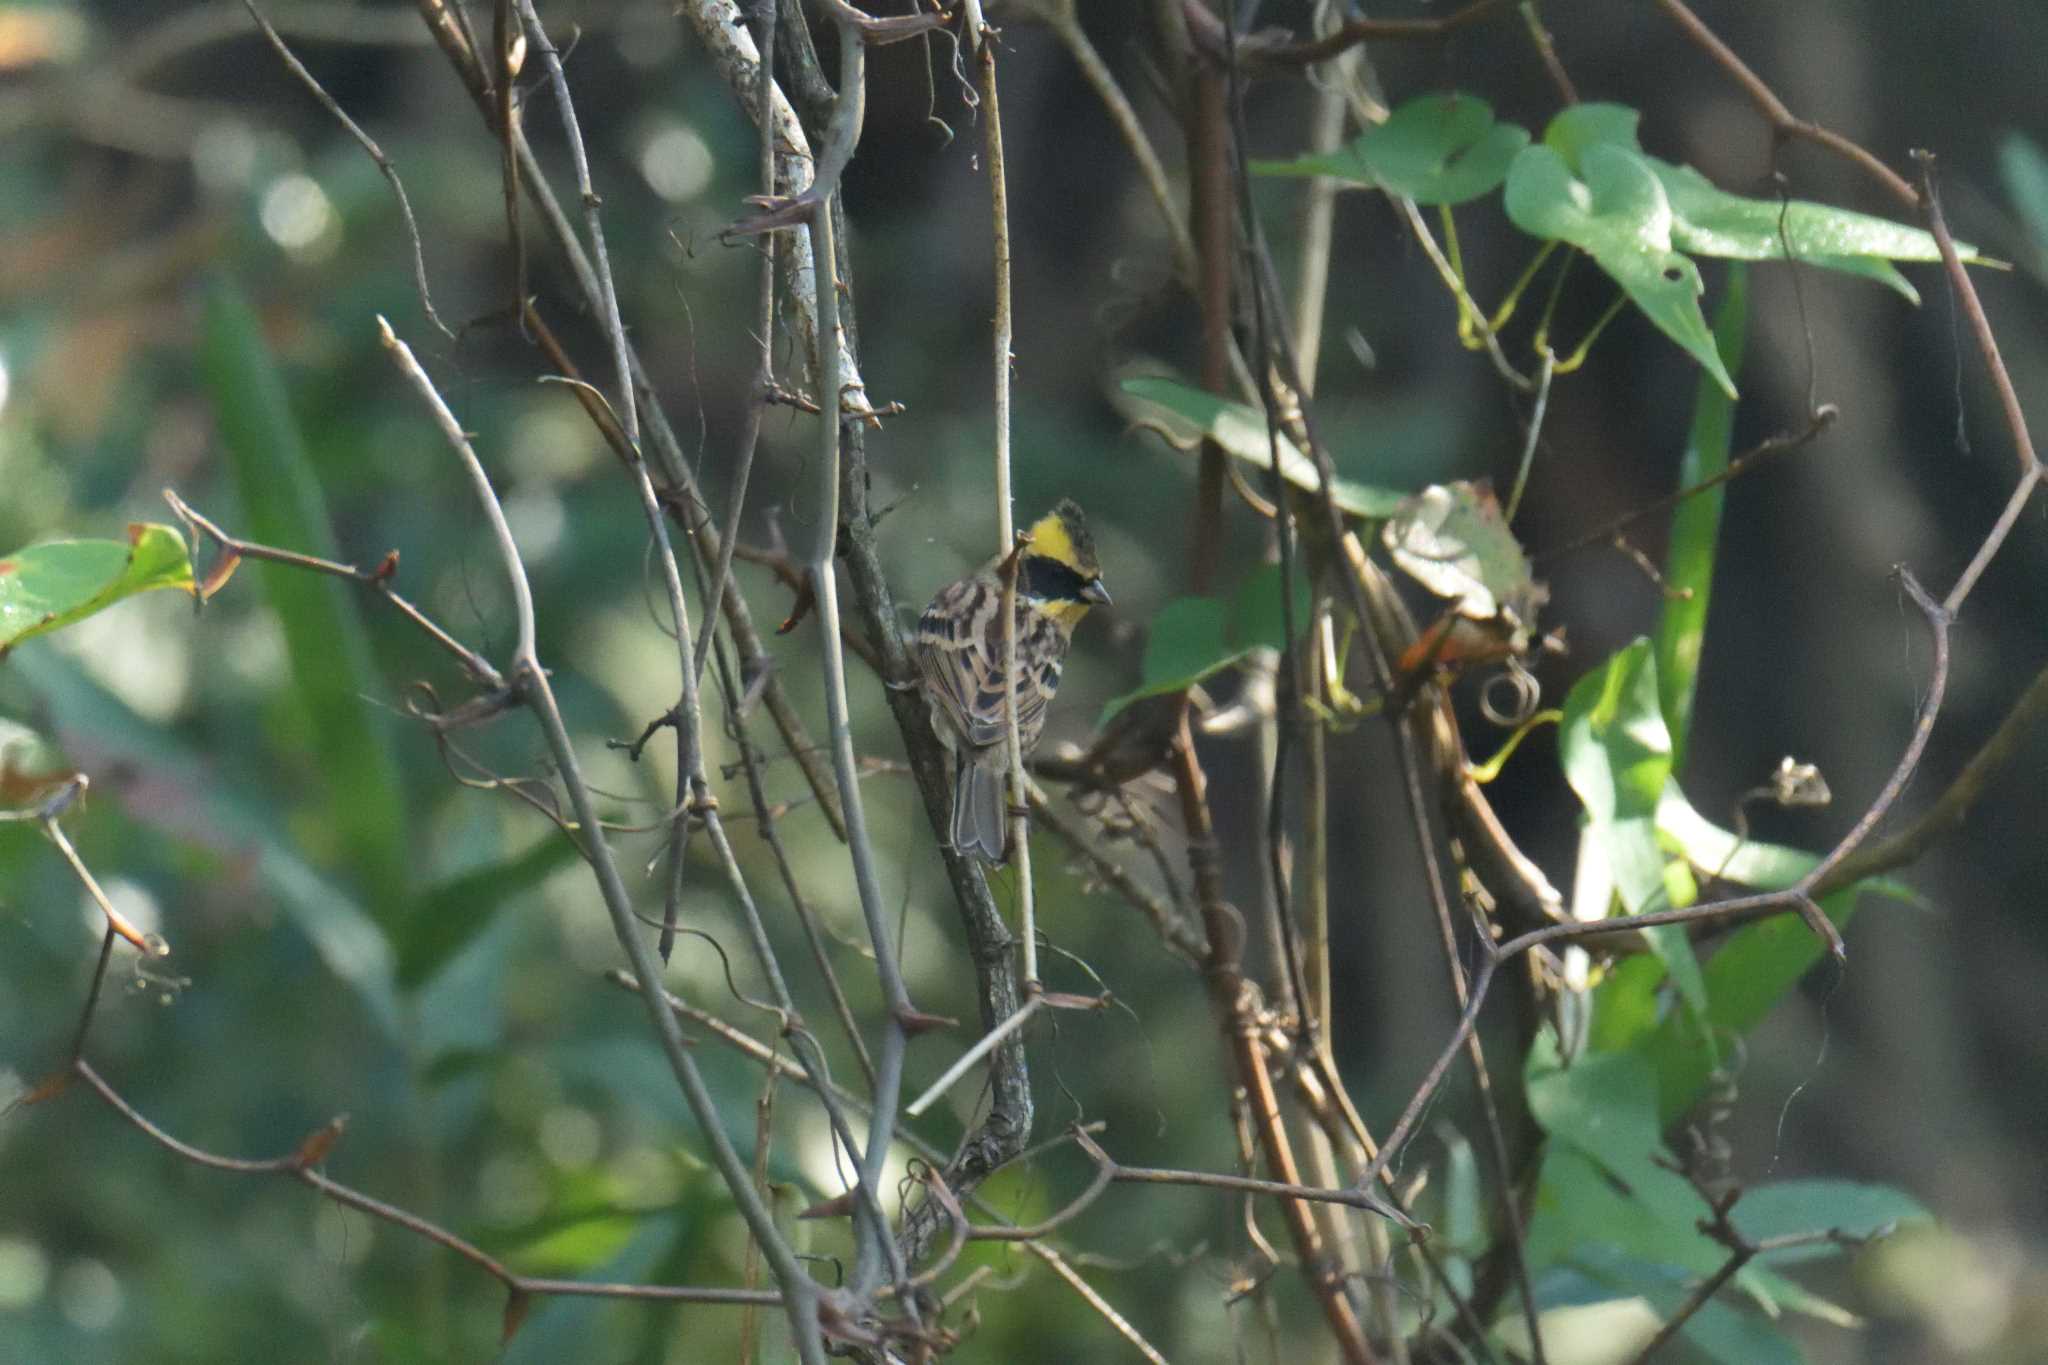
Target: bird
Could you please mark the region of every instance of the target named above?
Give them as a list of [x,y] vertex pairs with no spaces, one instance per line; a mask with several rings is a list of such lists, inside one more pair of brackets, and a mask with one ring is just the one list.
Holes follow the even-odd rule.
[[[1007,557],[998,556],[972,574],[937,591],[918,622],[914,650],[932,707],[934,730],[955,758],[951,837],[954,848],[993,863],[1002,863],[1005,850],[1004,791],[1008,769],[1003,609]],[[1085,517],[1074,501],[1065,498],[1031,527],[1016,569],[1016,709],[1021,753],[1028,754],[1043,731],[1048,706],[1058,689],[1073,630],[1091,606],[1110,603]]]

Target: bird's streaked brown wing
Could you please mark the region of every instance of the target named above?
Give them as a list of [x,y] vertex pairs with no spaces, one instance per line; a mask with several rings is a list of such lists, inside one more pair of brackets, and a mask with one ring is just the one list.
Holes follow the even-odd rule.
[[[1003,738],[1006,700],[1002,669],[1001,589],[990,577],[977,576],[948,586],[937,595],[920,620],[917,634],[919,659],[929,688],[956,732],[970,748],[988,748]],[[1059,686],[1067,639],[1056,623],[1027,611],[1019,613],[1017,651],[1025,666],[1016,691],[1020,737],[1026,750],[1035,742],[1044,724],[1047,708]]]
[[990,627],[995,625],[1001,594],[993,583],[979,576],[957,581],[940,590],[920,618],[917,630],[917,656],[930,694],[958,737],[970,748],[986,747],[1000,735],[996,720],[975,717],[976,700],[998,676],[1000,661],[1000,635],[995,650],[989,650]]

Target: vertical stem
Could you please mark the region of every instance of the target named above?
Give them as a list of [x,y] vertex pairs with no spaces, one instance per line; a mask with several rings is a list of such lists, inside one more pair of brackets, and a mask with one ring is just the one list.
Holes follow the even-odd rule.
[[[835,564],[839,522],[841,393],[842,377],[836,251],[831,208],[837,194],[829,193],[814,206],[808,226],[816,270],[819,324],[816,364],[820,410],[816,533],[807,562],[817,600],[830,742],[857,890],[887,1008],[887,1019],[878,1058],[868,1145],[860,1163],[860,1182],[869,1191],[878,1191],[898,1110],[907,1037],[904,1022],[911,1009],[885,916],[865,816],[851,731]],[[884,1258],[897,1259],[889,1229],[864,1216],[857,1223],[859,1237],[853,1285],[857,1294],[869,1293],[879,1281]],[[858,43],[856,35],[842,35],[843,41]]]
[[[1187,854],[1209,943],[1209,957],[1204,967],[1213,1009],[1231,1055],[1238,1084],[1244,1089],[1251,1123],[1273,1178],[1288,1184],[1302,1183],[1273,1086],[1257,1023],[1250,1010],[1251,987],[1242,974],[1243,920],[1224,897],[1220,848],[1206,796],[1206,780],[1195,751],[1185,709],[1171,761],[1188,843]],[[1315,1216],[1303,1200],[1284,1198],[1279,1203],[1304,1274],[1348,1365],[1376,1365],[1377,1359],[1347,1295],[1342,1275],[1331,1275]]]
[[991,203],[994,282],[993,356],[994,372],[994,449],[999,548],[1008,565],[1003,590],[1003,657],[1005,688],[1006,789],[1008,840],[1017,876],[1024,984],[1027,995],[1035,994],[1040,987],[1035,926],[1035,901],[1029,845],[1028,794],[1017,708],[1018,663],[1017,658],[1016,579],[1020,568],[1014,532],[1011,453],[1011,351],[1014,327],[1007,187],[994,45],[985,32],[977,34],[979,78]]

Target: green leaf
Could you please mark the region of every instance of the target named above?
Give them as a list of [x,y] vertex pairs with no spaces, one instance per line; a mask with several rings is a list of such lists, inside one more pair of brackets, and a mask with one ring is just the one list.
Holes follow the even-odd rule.
[[1162,691],[1187,686],[1233,660],[1240,653],[1226,642],[1226,606],[1218,599],[1187,596],[1168,603],[1153,624],[1144,657],[1141,676],[1152,690]]
[[1586,252],[1611,276],[1657,327],[1694,357],[1732,398],[1737,394],[1697,303],[1703,286],[1696,264],[1672,247],[1673,213],[1664,188],[1643,157],[1608,141],[1587,145],[1580,157],[1581,179],[1573,176],[1571,165],[1551,145],[1532,145],[1519,152],[1508,174],[1505,203],[1508,216],[1518,227],[1542,239],[1563,241]]
[[[1747,1037],[1792,986],[1821,959],[1825,950],[1798,915],[1786,913],[1738,929],[1705,965],[1703,972],[1709,1004],[1707,1023],[1716,1037]],[[1716,1063],[1687,1027],[1668,1017],[1636,1048],[1657,1073],[1660,1119],[1673,1122],[1690,1108],[1706,1085]],[[1839,930],[1856,910],[1858,896],[1854,888],[1822,898],[1818,905]]]
[[[1152,624],[1142,665],[1140,687],[1107,703],[1101,719],[1105,722],[1135,700],[1184,690],[1241,659],[1254,649],[1286,647],[1280,588],[1280,565],[1272,564],[1262,566],[1250,576],[1230,602],[1208,597],[1182,597],[1169,602]],[[1294,577],[1293,618],[1297,632],[1308,622],[1311,599],[1305,576],[1298,569]]]
[[[586,1295],[552,1295],[535,1299],[531,1314],[495,1359],[502,1365],[528,1365],[590,1358],[593,1342],[604,1339],[609,1310],[605,1299]],[[644,1282],[674,1244],[682,1228],[674,1217],[652,1216],[639,1219],[610,1261],[589,1273],[592,1279],[629,1283]]]
[[[391,923],[404,912],[410,872],[402,785],[382,714],[363,699],[371,672],[369,652],[355,601],[338,581],[285,565],[259,565],[267,596],[283,628],[305,734],[326,787],[327,819],[379,918]],[[338,560],[323,499],[287,401],[283,382],[265,346],[254,313],[233,285],[221,280],[207,291],[201,365],[237,485],[248,539]]]
[[[1511,221],[1534,235],[1580,247],[1613,277],[1655,324],[1704,366],[1731,398],[1736,393],[1696,303],[1700,288],[1697,269],[1684,253],[1745,260],[1789,258],[1881,283],[1917,303],[1917,291],[1889,262],[1939,260],[1939,249],[1930,233],[1904,224],[1809,201],[1749,198],[1723,191],[1695,170],[1645,155],[1637,140],[1638,113],[1619,105],[1581,104],[1561,112],[1546,129],[1543,143],[1522,150],[1509,170],[1505,203]],[[1957,244],[1964,260],[1983,261],[1972,246]]]
[[[1744,260],[1795,260],[1878,279],[1917,304],[1918,292],[1885,262],[1940,260],[1939,248],[1930,233],[1888,220],[1808,201],[1745,198],[1721,190],[1695,170],[1644,157],[1662,183],[1674,213],[1672,239],[1680,249],[1701,255]],[[1964,259],[1979,259],[1973,247],[1957,244]]]
[[1678,1175],[1662,1172],[1670,1180],[1654,1188],[1646,1202],[1600,1161],[1573,1142],[1553,1141],[1544,1153],[1526,1248],[1531,1271],[1579,1262],[1588,1246],[1609,1242],[1641,1262],[1678,1267],[1693,1275],[1710,1274],[1726,1254],[1697,1231],[1696,1222],[1708,1209]]
[[[1265,564],[1254,571],[1234,597],[1230,610],[1228,639],[1240,649],[1267,648],[1284,651],[1290,643],[1286,628],[1289,613],[1284,612],[1280,564]],[[1304,568],[1298,561],[1292,576],[1291,619],[1297,636],[1309,623],[1312,597]]]
[[[1819,855],[1789,847],[1740,837],[1708,820],[1691,805],[1676,781],[1666,785],[1657,809],[1657,830],[1683,853],[1693,867],[1710,876],[1765,891],[1781,890],[1797,884],[1819,863]],[[1874,877],[1858,885],[1916,906],[1924,903],[1917,890],[1893,877]]]
[[[1581,174],[1587,153],[1595,147],[1619,148],[1640,158],[1662,184],[1673,214],[1670,239],[1677,249],[1699,255],[1751,260],[1790,258],[1880,282],[1917,304],[1919,294],[1889,262],[1940,260],[1938,246],[1929,232],[1892,221],[1809,201],[1743,197],[1719,189],[1697,171],[1643,154],[1637,137],[1638,113],[1612,104],[1580,104],[1559,114],[1546,130],[1544,141]],[[1974,248],[1959,243],[1958,250],[1966,260],[1983,260]]]
[[1544,132],[1543,144],[1558,152],[1575,171],[1585,151],[1595,145],[1615,145],[1631,151],[1640,151],[1638,131],[1641,117],[1640,112],[1628,106],[1602,102],[1583,102],[1569,106],[1553,117]]
[[[1588,812],[1589,823],[1583,837],[1596,841],[1608,864],[1623,905],[1631,914],[1661,907],[1665,898],[1664,855],[1657,841],[1656,813],[1671,772],[1671,740],[1659,705],[1656,669],[1649,642],[1641,637],[1577,683],[1568,695],[1560,728],[1560,757],[1568,780]],[[1708,1002],[1698,964],[1682,926],[1661,926],[1643,932],[1694,1013],[1703,1013]]]
[[1587,1042],[1592,1050],[1604,1052],[1624,1050],[1657,1026],[1662,1014],[1658,992],[1667,974],[1661,960],[1652,955],[1629,955],[1611,964],[1592,993],[1591,1019]]
[[[1691,1184],[1669,1167],[1656,1108],[1656,1080],[1647,1064],[1633,1053],[1588,1054],[1566,1069],[1559,1065],[1555,1034],[1548,1030],[1539,1035],[1524,1071],[1531,1113],[1552,1137],[1542,1170],[1527,1249],[1532,1269],[1563,1262],[1584,1266],[1587,1247],[1608,1242],[1642,1263],[1677,1268],[1694,1276],[1710,1274],[1725,1262],[1727,1251],[1698,1231],[1707,1206]],[[1752,1265],[1738,1275],[1735,1282],[1765,1306],[1811,1297],[1766,1269]]]
[[[1664,575],[1668,588],[1653,643],[1661,710],[1671,737],[1673,770],[1682,770],[1690,731],[1726,488],[1718,485],[1684,500],[1674,512]],[[1695,406],[1678,477],[1680,488],[1690,487],[1725,471],[1730,455],[1734,404],[1719,386],[1703,377],[1697,388]],[[1733,374],[1740,371],[1743,362],[1747,314],[1745,268],[1733,267],[1714,323],[1715,348]]]
[[0,659],[17,643],[80,621],[132,595],[166,587],[193,591],[193,575],[184,540],[174,528],[153,523],[131,523],[126,540],[59,540],[32,545],[0,560]]
[[1651,1066],[1631,1052],[1584,1054],[1565,1067],[1558,1061],[1553,1034],[1545,1032],[1530,1054],[1525,1070],[1526,1091],[1532,1117],[1555,1139],[1567,1142],[1598,1162],[1640,1199],[1678,1189],[1688,1197],[1680,1202],[1693,1218],[1705,1208],[1683,1177],[1657,1164],[1656,1157],[1668,1157],[1656,1109],[1657,1085]]
[[1377,188],[1430,205],[1456,205],[1487,194],[1501,184],[1516,153],[1530,142],[1530,133],[1518,125],[1496,123],[1489,103],[1470,94],[1437,92],[1417,97],[1396,108],[1384,123],[1371,127],[1346,147],[1285,161],[1253,161],[1253,173],[1274,176],[1326,176],[1348,184]]
[[[1744,1236],[1754,1241],[1836,1230],[1852,1238],[1868,1238],[1895,1224],[1932,1221],[1932,1215],[1914,1197],[1892,1187],[1839,1180],[1789,1180],[1747,1189],[1731,1215]],[[1844,1250],[1834,1243],[1823,1241],[1763,1253],[1763,1259],[1777,1266],[1838,1255]]]
[[1220,598],[1182,597],[1169,602],[1152,623],[1141,670],[1140,687],[1109,702],[1102,716],[1104,722],[1133,702],[1145,697],[1183,690],[1240,658],[1245,651],[1228,644],[1226,629],[1228,607]]
[[1501,184],[1515,155],[1531,141],[1528,131],[1514,124],[1496,124],[1490,104],[1472,95],[1438,93],[1414,98],[1396,109],[1384,123],[1366,131],[1355,145],[1376,182],[1390,192],[1427,204],[1455,205],[1484,195]]
[[[1164,377],[1133,377],[1122,380],[1120,407],[1131,421],[1159,432],[1168,442],[1182,449],[1194,449],[1204,437],[1262,471],[1270,470],[1274,455],[1263,413]],[[1339,510],[1368,521],[1384,519],[1398,508],[1406,495],[1396,491],[1373,487],[1340,477],[1333,480],[1330,493]],[[1282,477],[1297,488],[1315,494],[1321,487],[1315,464],[1282,433],[1275,433]]]
[[398,941],[397,984],[409,989],[423,984],[477,936],[506,905],[576,858],[576,847],[568,838],[544,837],[523,853],[509,859],[452,878],[426,890],[413,905]]

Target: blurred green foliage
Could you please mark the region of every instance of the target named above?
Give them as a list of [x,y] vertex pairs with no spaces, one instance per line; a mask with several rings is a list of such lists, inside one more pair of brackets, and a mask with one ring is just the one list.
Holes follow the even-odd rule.
[[[125,599],[0,661],[0,780],[12,807],[39,777],[82,770],[94,780],[66,827],[123,912],[162,934],[164,963],[118,954],[87,1054],[143,1113],[179,1138],[232,1157],[290,1151],[338,1113],[350,1123],[324,1168],[375,1197],[421,1213],[524,1271],[608,1280],[739,1282],[745,1242],[637,1005],[600,978],[616,946],[568,840],[544,814],[491,784],[549,766],[525,716],[458,732],[444,745],[417,717],[467,695],[447,656],[374,599],[329,579],[252,565],[200,612],[183,593]],[[447,339],[429,330],[387,186],[247,33],[227,30],[108,83],[155,15],[116,5],[0,6],[57,45],[0,90],[0,546],[61,537],[115,541],[127,522],[161,517],[167,485],[236,534],[365,566],[400,552],[399,587],[468,645],[502,659],[511,613],[470,492],[374,341],[382,312],[476,434],[536,583],[541,651],[617,834],[642,910],[658,914],[674,752],[653,743],[639,765],[613,750],[675,700],[660,600],[633,495],[569,394],[505,311],[512,286],[494,144],[404,8],[355,10],[392,37],[306,46],[318,74],[373,130],[407,179]],[[1542,1175],[1529,1242],[1545,1307],[1670,1308],[1712,1267],[1697,1197],[1652,1159],[1670,1125],[1753,1049],[1749,1098],[1837,1086],[1788,1120],[1772,1103],[1751,1105],[1745,1174],[1788,1165],[1737,1209],[1752,1236],[1822,1223],[1865,1232],[1926,1205],[2018,1252],[2000,1304],[2019,1342],[2043,1256],[2037,1086],[1991,1086],[1970,1068],[2011,1066],[2032,988],[1832,1003],[1851,1061],[1814,1064],[1799,989],[1819,947],[1795,917],[1744,927],[1697,965],[1681,937],[1618,964],[1591,988],[1589,1053],[1561,1066],[1551,1033],[1490,1019],[1498,1081],[1527,1080],[1523,1154]],[[300,1359],[704,1362],[736,1359],[740,1310],[549,1298],[503,1350],[501,1293],[485,1274],[388,1224],[344,1212],[288,1181],[218,1174],[174,1159],[81,1088],[0,1118],[0,1360],[210,1362]],[[1158,377],[1116,382],[1140,356],[1152,372],[1192,373],[1191,327],[1161,283],[1165,251],[1128,167],[1043,33],[1019,20],[1006,87],[1020,266],[1019,503],[1072,495],[1091,511],[1118,606],[1089,622],[1055,713],[1052,742],[1083,738],[1106,699],[1185,684],[1280,636],[1274,576],[1250,518],[1235,515],[1228,543],[1199,550],[1243,585],[1236,608],[1183,596],[1193,460],[1122,426],[1149,399],[1153,424],[1221,439],[1256,488],[1272,455],[1263,417]],[[1530,846],[1637,909],[1718,874],[1748,886],[1788,885],[1831,827],[1739,841],[1702,812],[1724,811],[1797,733],[1854,767],[1890,760],[1889,735],[1852,703],[1802,714],[1754,704],[1754,680],[1886,631],[1888,602],[1851,624],[1810,616],[1759,644],[1745,626],[1808,597],[1744,575],[1756,538],[1726,554],[1739,489],[1677,511],[1662,600],[1609,566],[1558,572],[1577,656],[1543,672],[1556,696],[1579,684],[1560,772],[1539,744],[1496,793]],[[945,56],[877,55],[868,141],[847,186],[867,379],[909,409],[870,441],[887,563],[907,604],[986,556],[985,190]],[[751,382],[752,249],[717,242],[752,186],[754,137],[666,4],[579,9],[570,59],[632,331],[719,510]],[[1120,1157],[1232,1171],[1239,1162],[1200,982],[1044,840],[1035,865],[1053,989],[1099,989],[1127,1008],[1064,1016],[1031,1036],[1041,1129],[1101,1118]],[[1319,421],[1359,516],[1381,516],[1424,485],[1511,469],[1521,438],[1427,267],[1346,201],[1321,383]],[[1338,758],[1339,1063],[1378,1131],[1443,1037],[1446,1010],[1388,758],[1378,748]],[[1585,163],[1588,145],[1522,147],[1548,108],[1513,32],[1405,86],[1433,91],[1352,150],[1360,182],[1446,202],[1482,198],[1505,181],[1513,221],[1588,248],[1604,267],[1639,220],[1559,217],[1610,179]],[[1103,1258],[1083,1268],[1174,1361],[1305,1358],[1316,1318],[1297,1274],[1266,1279],[1264,1297],[1233,1298],[1233,1278],[1265,1269],[1233,1203],[1203,1191],[1118,1192],[1071,1225],[1064,1240]],[[1738,416],[1718,385],[1619,321],[1569,397],[1561,390],[1524,528],[1556,544],[1621,504],[1709,475],[1727,459]],[[0,824],[0,1105],[62,1066],[101,922],[64,863],[30,826]],[[1685,1349],[1703,1358],[1920,1360],[1954,1339],[1938,1305],[1856,1338],[1765,1319],[1758,1304],[1834,1319],[1903,1292],[1878,1269],[1806,1266],[1817,1293],[1760,1264],[1742,1290],[1695,1320]],[[975,1019],[972,979],[915,791],[881,766],[865,781],[917,1003]],[[1120,1359],[1116,1342],[1068,1289],[1016,1250],[976,1248],[995,1276],[961,1359]],[[1499,1192],[1474,1156],[1469,1083],[1453,1086],[1406,1172],[1468,1284]],[[856,1013],[879,1009],[844,861],[787,762],[769,765],[797,873],[830,928]],[[847,1239],[793,1212],[838,1192],[817,1110],[788,1085],[776,1089],[773,1202],[828,1282]],[[1854,1146],[1899,1113],[1873,1040],[1899,1013],[1926,1014],[1923,1066],[1996,1094],[1894,1144]],[[1711,154],[1734,140],[1686,121],[1718,98],[1625,34],[1576,34],[1583,63]],[[802,540],[807,419],[772,409],[745,524],[750,543]],[[1460,209],[1475,293],[1498,297],[1531,249],[1495,204]],[[1710,336],[1695,273],[1674,305],[1688,347],[1716,378],[1742,370],[1739,272]],[[983,1193],[1012,1218],[1051,1213],[1090,1171],[1054,1150]],[[760,1069],[708,1041],[697,1048],[734,1142],[753,1149]],[[724,963],[684,939],[671,970],[691,998],[772,1039]],[[607,371],[590,319],[577,315],[556,262],[535,250],[530,285],[592,376]],[[1675,211],[1685,168],[1644,156],[1632,112],[1599,155]],[[1233,830],[1264,822],[1250,746],[1217,745],[1218,808]],[[2019,218],[2038,237],[2043,219],[2038,127],[2001,144]],[[701,851],[686,870],[690,922],[736,943],[732,904]],[[821,715],[809,627],[773,642],[778,676],[810,717]],[[1861,44],[1922,75],[1905,19],[1861,10]],[[855,729],[864,755],[898,752],[881,690],[860,679]],[[798,983],[836,1076],[859,1075],[815,983]],[[1254,143],[1290,157],[1299,121],[1284,100],[1257,107]],[[1141,82],[1133,17],[1090,15],[1127,80]],[[1248,836],[1230,858],[1231,893],[1249,914],[1265,884]],[[759,620],[778,621],[789,597],[767,571],[740,574]],[[921,1130],[943,1149],[973,1121],[970,1087]],[[1716,198],[1758,243],[1774,199]],[[566,163],[543,93],[528,126],[559,176]],[[1580,831],[1566,776],[1617,798]],[[1744,403],[1762,406],[1786,357],[1751,362]],[[1861,516],[1869,472],[1811,502]],[[935,1077],[961,1038],[913,1051],[913,1085]],[[2013,964],[2039,961],[2038,926],[1994,939]],[[1588,327],[1601,291],[1567,291],[1559,317]],[[1555,173],[1518,193],[1510,167],[1548,155]],[[739,838],[758,887],[777,885],[760,840]],[[1297,186],[1257,186],[1262,209],[1291,215]],[[1501,72],[1491,104],[1440,88]],[[787,915],[771,919],[785,961],[808,960]],[[1884,657],[1908,710],[1915,660]],[[1882,507],[1865,539],[1910,539]],[[714,773],[737,757],[727,735],[708,732]],[[2039,840],[2000,840],[1999,857],[2037,855]]]

